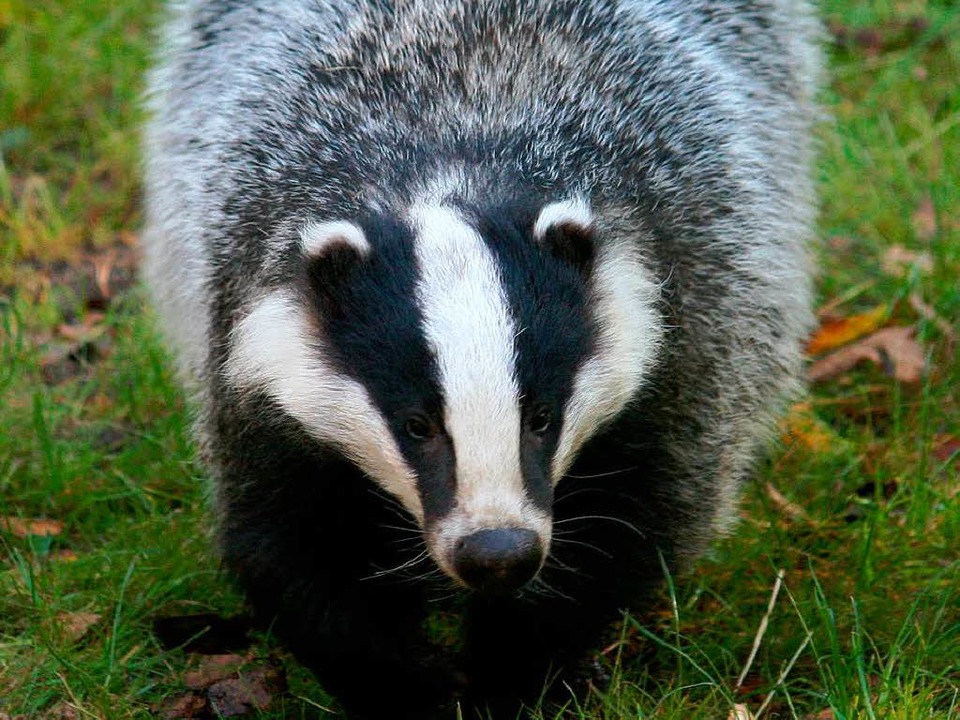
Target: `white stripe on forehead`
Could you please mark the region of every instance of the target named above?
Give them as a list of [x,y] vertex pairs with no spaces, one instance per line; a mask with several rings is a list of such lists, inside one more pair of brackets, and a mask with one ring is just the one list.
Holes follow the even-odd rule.
[[335,370],[324,356],[316,330],[312,327],[301,304],[289,291],[277,290],[262,298],[237,325],[231,335],[230,352],[224,371],[227,381],[240,391],[262,390],[318,440],[338,448],[365,473],[396,498],[422,524],[423,512],[413,473],[404,461],[387,424],[362,385]]
[[520,425],[519,390],[515,376],[514,338],[517,333],[495,258],[478,233],[451,208],[435,205],[415,205],[408,214],[416,233],[416,252],[420,274],[415,293],[424,318],[426,339],[436,357],[444,400],[445,424],[455,449],[458,510],[476,522],[487,526],[520,523],[527,502],[520,464]]

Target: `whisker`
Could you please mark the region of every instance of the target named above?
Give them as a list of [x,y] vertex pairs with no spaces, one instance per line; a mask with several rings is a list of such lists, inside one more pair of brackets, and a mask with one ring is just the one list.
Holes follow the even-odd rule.
[[605,493],[609,491],[605,488],[599,487],[583,487],[570,491],[557,494],[553,503],[557,505],[560,501],[569,499],[583,494],[594,493]]
[[550,555],[544,562],[544,567],[546,568],[563,570],[564,572],[579,573],[579,569],[571,566],[560,560],[554,555]]
[[616,523],[622,525],[638,535],[642,538],[646,539],[646,535],[638,527],[627,521],[617,517],[602,515],[584,515],[576,517],[553,521],[555,526],[586,520],[604,520]]
[[380,524],[378,527],[417,536],[421,536],[421,532],[420,529],[414,526],[401,526],[385,524]]
[[427,551],[424,550],[414,557],[395,567],[391,568],[378,570],[370,575],[359,579],[362,581],[377,579],[392,574],[399,574],[406,569],[412,567],[421,562],[428,557]]
[[632,466],[630,467],[596,474],[584,475],[579,475],[567,474],[563,477],[574,479],[593,479],[614,476],[637,470],[640,466]]
[[433,596],[427,599],[427,603],[438,604],[446,603],[456,599],[459,595],[456,589],[448,586],[446,589],[451,591],[445,594]]
[[524,594],[534,595],[542,597],[558,597],[573,602],[573,598],[558,590],[545,582],[542,578],[538,577],[524,589]]
[[581,541],[564,538],[558,538],[556,534],[554,534],[554,542],[561,545],[572,545],[581,546],[593,550],[606,557],[612,559],[614,555],[593,544]]

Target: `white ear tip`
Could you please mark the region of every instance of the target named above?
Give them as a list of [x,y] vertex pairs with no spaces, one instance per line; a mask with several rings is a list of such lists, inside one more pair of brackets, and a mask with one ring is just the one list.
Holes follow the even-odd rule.
[[567,224],[575,225],[588,230],[593,222],[593,215],[587,202],[581,198],[576,198],[546,204],[541,210],[534,227],[534,237],[537,241],[542,239],[550,227]]
[[367,255],[370,251],[370,245],[362,229],[355,224],[345,221],[331,221],[329,222],[308,222],[301,230],[300,236],[303,249],[305,254],[310,257],[321,257],[330,247],[347,245],[363,256]]

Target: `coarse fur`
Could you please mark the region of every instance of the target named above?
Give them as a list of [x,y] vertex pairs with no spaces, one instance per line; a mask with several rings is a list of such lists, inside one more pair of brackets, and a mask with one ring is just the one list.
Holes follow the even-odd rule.
[[[663,573],[686,568],[734,515],[739,488],[799,375],[802,339],[810,325],[807,245],[814,217],[810,134],[819,69],[818,28],[811,7],[800,0],[416,0],[401,3],[324,0],[187,0],[177,4],[166,26],[162,56],[150,78],[146,154],[145,278],[197,409],[197,442],[214,479],[220,552],[257,613],[338,696],[353,717],[432,717],[454,696],[503,718],[540,691],[550,673],[574,667],[622,609],[639,607]],[[456,661],[438,661],[422,635],[427,610],[465,582],[457,553],[464,537],[491,527],[528,529],[542,555],[537,576],[516,593],[459,592],[465,643]]]

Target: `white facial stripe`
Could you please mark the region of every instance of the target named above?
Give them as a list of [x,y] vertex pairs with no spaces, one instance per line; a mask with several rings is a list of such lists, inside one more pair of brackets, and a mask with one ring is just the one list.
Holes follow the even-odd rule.
[[231,336],[231,351],[225,369],[226,378],[236,388],[242,390],[261,389],[320,441],[335,446],[388,492],[400,500],[406,509],[422,524],[423,512],[413,473],[406,464],[383,417],[375,407],[361,384],[339,373],[326,362],[305,312],[291,292],[279,290],[268,295],[257,303],[249,314],[238,323]]
[[584,199],[569,199],[548,204],[542,208],[534,227],[534,238],[539,241],[543,238],[549,228],[556,225],[571,224],[586,228],[591,226],[593,219],[589,206]]
[[344,221],[321,222],[323,223],[310,222],[303,226],[300,234],[302,245],[306,254],[315,257],[323,255],[325,251],[333,245],[346,244],[353,248],[361,255],[369,254],[370,246],[361,228],[352,223]]
[[528,503],[521,473],[519,450],[520,426],[519,389],[514,375],[515,363],[514,338],[517,331],[510,314],[508,303],[495,260],[481,237],[450,208],[434,205],[415,205],[409,216],[417,231],[416,250],[421,274],[415,291],[423,313],[427,339],[437,359],[445,403],[445,422],[456,452],[457,511],[477,527],[524,526]]
[[597,353],[586,360],[576,374],[571,395],[566,404],[563,427],[553,462],[553,478],[556,483],[569,468],[582,445],[601,425],[618,414],[637,391],[641,382],[655,362],[663,332],[662,325],[655,309],[658,288],[648,277],[641,261],[632,248],[623,243],[600,246],[593,273],[593,299],[595,316],[599,332]]

